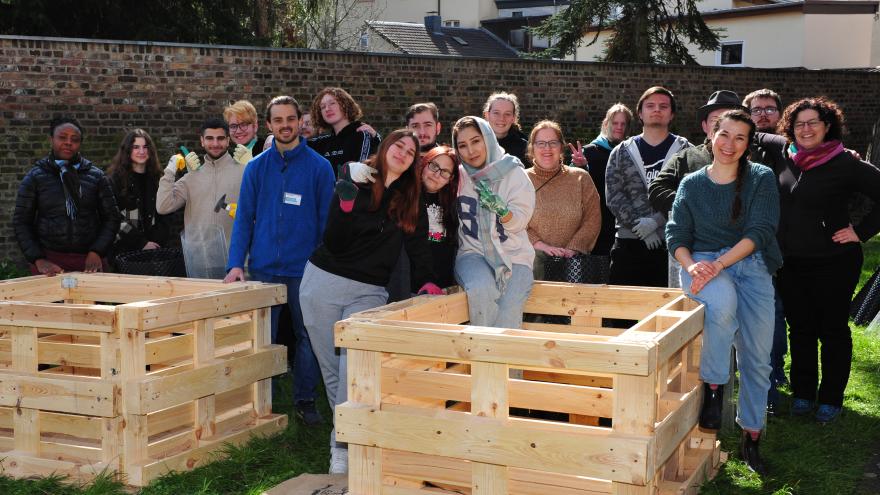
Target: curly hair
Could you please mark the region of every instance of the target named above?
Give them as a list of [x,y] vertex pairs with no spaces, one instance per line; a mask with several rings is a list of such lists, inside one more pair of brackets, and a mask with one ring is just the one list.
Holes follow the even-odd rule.
[[531,163],[535,163],[534,148],[534,144],[538,131],[545,129],[552,129],[556,135],[561,144],[560,155],[560,160],[564,160],[564,155],[562,152],[567,144],[565,140],[563,132],[560,126],[557,122],[550,120],[542,120],[535,124],[530,134],[527,147],[526,156]]
[[845,119],[842,110],[835,102],[824,96],[801,99],[789,105],[785,110],[777,126],[777,132],[783,135],[791,142],[796,142],[794,130],[795,122],[799,113],[805,110],[815,110],[819,115],[819,119],[829,126],[828,130],[824,137],[824,141],[841,140],[846,133]]
[[311,106],[311,113],[313,120],[313,127],[317,129],[330,130],[331,126],[324,120],[320,107],[322,98],[326,95],[331,95],[338,103],[342,111],[350,123],[363,117],[362,109],[348,92],[341,88],[335,87],[328,87],[321,90],[316,96]]

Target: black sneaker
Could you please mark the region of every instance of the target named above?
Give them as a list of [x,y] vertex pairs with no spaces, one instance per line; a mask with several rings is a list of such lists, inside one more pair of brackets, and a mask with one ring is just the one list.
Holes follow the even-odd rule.
[[308,426],[316,426],[323,423],[323,418],[317,410],[314,401],[301,401],[296,403],[295,410],[295,414],[302,422]]
[[759,443],[760,439],[753,440],[749,432],[743,431],[741,440],[740,451],[743,461],[747,464],[748,468],[759,475],[764,476],[767,472],[759,454]]
[[699,426],[706,429],[711,429],[716,430],[721,428],[723,401],[724,385],[717,385],[717,388],[713,390],[708,383],[704,383],[704,394],[702,407],[699,419]]

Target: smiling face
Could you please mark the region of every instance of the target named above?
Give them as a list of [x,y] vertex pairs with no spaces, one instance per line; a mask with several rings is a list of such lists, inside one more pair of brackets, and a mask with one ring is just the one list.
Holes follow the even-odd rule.
[[712,150],[714,159],[713,163],[724,165],[738,166],[740,158],[747,150],[749,145],[749,134],[750,128],[748,124],[727,118],[720,122],[720,124],[712,139]]
[[433,193],[437,192],[447,185],[454,173],[455,164],[452,158],[444,154],[440,154],[425,166],[422,174],[423,184],[427,192]]
[[276,104],[271,107],[270,112],[270,119],[267,123],[268,128],[272,133],[276,142],[276,146],[280,148],[289,149],[295,147],[300,134],[299,124],[300,124],[296,109],[293,105],[285,104]]
[[230,136],[235,144],[247,145],[255,138],[258,127],[256,123],[232,114],[227,122],[230,130]]
[[420,147],[424,149],[427,147],[431,147],[435,144],[441,128],[440,123],[436,122],[431,111],[427,110],[415,114],[410,118],[407,124],[408,128],[414,131],[418,138]]
[[133,164],[138,165],[143,165],[149,160],[149,149],[144,137],[136,137],[131,147],[130,159]]
[[562,147],[562,143],[558,135],[554,129],[550,128],[544,128],[536,131],[532,145],[534,157],[534,164],[540,168],[546,170],[555,170],[561,165]]
[[55,129],[52,136],[50,137],[50,141],[54,157],[61,160],[69,160],[75,156],[79,151],[81,143],[81,133],[73,124],[62,124]]
[[333,127],[347,119],[341,106],[335,97],[330,94],[325,94],[320,101],[320,109],[323,120],[330,126]]
[[484,138],[477,128],[469,126],[459,130],[456,139],[456,151],[461,161],[475,168],[482,168],[486,163],[488,154]]
[[672,105],[671,100],[668,95],[660,93],[656,93],[649,96],[643,101],[639,116],[645,127],[668,127],[672,120],[673,116]]
[[829,129],[829,124],[822,121],[818,112],[812,109],[804,109],[797,114],[794,119],[794,132],[796,143],[799,147],[805,150],[810,150],[822,144]]
[[516,116],[514,104],[508,100],[496,99],[492,104],[488,112],[484,112],[484,117],[490,124],[497,138],[501,138],[505,137],[516,120]]
[[226,153],[228,149],[229,141],[226,131],[222,128],[210,128],[205,129],[200,139],[201,145],[209,157],[214,160],[218,159]]
[[416,154],[417,148],[417,144],[415,140],[409,137],[402,137],[389,146],[388,150],[386,151],[384,163],[387,171],[385,176],[395,179],[404,174],[413,164]]

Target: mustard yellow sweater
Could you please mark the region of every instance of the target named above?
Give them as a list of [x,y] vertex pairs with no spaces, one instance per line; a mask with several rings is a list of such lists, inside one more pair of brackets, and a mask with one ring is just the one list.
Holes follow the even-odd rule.
[[595,244],[601,227],[601,216],[598,192],[589,174],[584,170],[563,165],[557,176],[555,171],[547,171],[535,166],[526,171],[537,192],[535,209],[527,228],[528,237],[532,244],[541,241],[550,246],[569,249],[588,254]]

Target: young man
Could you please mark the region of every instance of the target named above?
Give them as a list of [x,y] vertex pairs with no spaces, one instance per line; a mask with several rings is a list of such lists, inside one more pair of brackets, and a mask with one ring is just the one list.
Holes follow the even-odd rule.
[[109,181],[101,170],[79,154],[82,137],[82,127],[76,119],[64,117],[51,120],[49,130],[50,153],[38,161],[24,177],[18,189],[12,223],[18,244],[33,274],[55,275],[64,271],[103,271],[104,257],[114,241],[120,222],[120,217]]
[[373,136],[368,132],[359,129],[362,124],[359,120],[363,115],[362,110],[348,92],[341,88],[328,87],[319,92],[312,105],[311,112],[315,129],[331,131],[308,140],[308,145],[331,163],[335,174],[338,174],[339,165],[353,161],[363,162],[371,155],[377,151],[380,140],[378,136]]
[[[245,168],[228,154],[229,137],[227,124],[221,118],[210,118],[203,123],[200,130],[200,142],[204,152],[204,165],[196,153],[191,151],[184,157],[188,172],[176,181],[178,155],[172,156],[159,183],[156,201],[156,209],[158,214],[169,214],[185,206],[184,215],[184,232],[199,230],[202,227],[216,225],[222,229],[227,247],[231,238],[233,220],[226,210],[216,210],[217,203],[224,195],[227,203],[237,203],[242,175]],[[223,276],[222,269],[225,262],[221,260],[219,266],[220,274],[210,274],[218,278]],[[219,255],[225,259],[225,252]]]
[[690,144],[685,138],[669,133],[669,126],[675,115],[676,103],[673,94],[666,88],[655,86],[645,91],[638,101],[637,113],[643,125],[642,133],[624,141],[611,152],[606,170],[606,202],[616,221],[617,231],[611,252],[610,283],[618,285],[628,285],[666,287],[668,283],[667,255],[663,242],[666,219],[663,213],[651,207],[648,198],[648,188],[667,159]]
[[406,125],[409,129],[413,130],[417,136],[419,141],[420,151],[423,153],[437,146],[437,139],[440,134],[442,126],[439,121],[439,112],[437,106],[433,103],[429,102],[413,104],[408,110],[405,117]]
[[[300,106],[291,96],[278,96],[270,101],[266,110],[266,124],[275,137],[271,148],[252,160],[244,171],[230,250],[226,283],[245,280],[243,268],[247,257],[251,278],[264,282],[285,284],[287,288],[287,302],[292,319],[295,344],[293,399],[297,414],[308,425],[320,424],[322,419],[315,406],[320,371],[304,326],[299,300],[299,289],[306,261],[321,241],[335,182],[329,162],[306,145],[299,135]],[[272,308],[272,342],[277,342],[280,305]]]
[[257,136],[258,126],[257,114],[255,107],[248,100],[239,100],[228,106],[224,109],[223,116],[228,125],[232,142],[236,145],[233,154],[233,158],[242,165],[246,165],[254,156],[253,150],[257,142],[261,142]]
[[756,124],[758,132],[776,134],[776,127],[781,117],[782,107],[781,97],[775,92],[769,89],[764,88],[755,91],[747,95],[744,99],[742,104],[747,108],[751,115],[752,121]]

